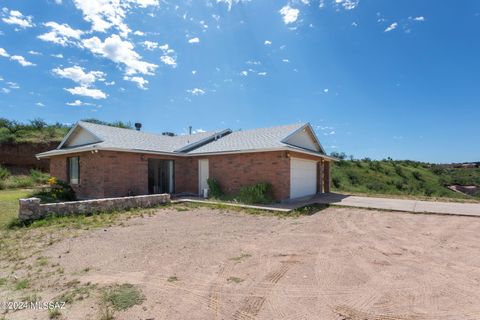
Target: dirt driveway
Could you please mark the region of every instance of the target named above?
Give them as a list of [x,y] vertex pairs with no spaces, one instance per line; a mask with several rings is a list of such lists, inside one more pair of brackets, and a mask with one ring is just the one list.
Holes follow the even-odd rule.
[[[422,215],[343,208],[329,208],[311,216],[295,218],[279,218],[200,208],[187,211],[161,210],[155,216],[132,219],[124,225],[85,233],[78,237],[64,240],[53,245],[42,254],[61,265],[69,275],[86,267],[89,271],[76,277],[81,281],[107,285],[113,283],[136,283],[147,297],[143,304],[115,314],[115,319],[395,319],[480,319],[480,218]],[[87,300],[62,313],[68,319],[98,319],[94,302]],[[20,312],[12,314],[14,318],[22,316]]]

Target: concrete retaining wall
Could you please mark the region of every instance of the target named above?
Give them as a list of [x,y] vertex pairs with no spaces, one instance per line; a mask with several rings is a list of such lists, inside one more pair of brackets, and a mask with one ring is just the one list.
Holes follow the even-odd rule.
[[19,211],[18,218],[22,221],[30,221],[40,219],[52,214],[60,216],[83,214],[131,209],[132,208],[145,208],[152,207],[170,202],[170,194],[156,194],[154,195],[148,195],[114,198],[110,198],[90,200],[56,203],[44,204],[40,204],[40,199],[36,198],[19,199]]

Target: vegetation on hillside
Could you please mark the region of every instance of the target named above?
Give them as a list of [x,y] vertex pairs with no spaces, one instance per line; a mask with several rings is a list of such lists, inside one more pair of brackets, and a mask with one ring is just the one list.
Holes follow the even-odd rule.
[[414,196],[437,197],[467,199],[480,199],[480,191],[472,196],[468,196],[451,190],[447,188],[450,185],[473,185],[480,186],[480,168],[447,168],[433,164],[411,161],[397,161],[390,159],[378,161],[371,160],[367,158],[360,160],[347,160],[343,159],[333,164],[332,171],[332,190],[338,192],[346,192],[376,194],[403,195]]
[[32,169],[30,170],[28,175],[26,174],[16,175],[12,175],[9,170],[1,166],[0,167],[0,190],[6,189],[27,188],[38,186],[46,184],[50,176],[49,174],[38,170]]
[[[29,143],[35,143],[55,141],[61,141],[62,139],[70,129],[72,125],[61,124],[63,123],[48,124],[41,119],[30,120],[28,123],[24,123],[13,120],[9,120],[5,118],[0,118],[0,144],[5,143],[20,143],[24,142]],[[107,125],[124,128],[132,128],[132,124],[119,121],[113,122],[106,122],[95,119],[84,119],[83,121],[94,123]]]

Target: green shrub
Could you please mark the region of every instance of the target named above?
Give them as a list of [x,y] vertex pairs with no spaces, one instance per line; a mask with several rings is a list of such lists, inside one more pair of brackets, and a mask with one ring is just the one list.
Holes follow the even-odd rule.
[[272,202],[272,198],[271,194],[272,190],[271,184],[265,182],[261,182],[251,186],[245,186],[241,188],[239,192],[238,199],[241,202],[249,204],[267,204]]
[[30,176],[13,176],[12,179],[11,187],[14,188],[24,188],[31,187],[34,185],[34,181],[33,180]]
[[419,181],[423,181],[423,177],[421,173],[422,172],[417,171],[413,171],[412,174],[415,179]]
[[72,201],[76,200],[75,192],[71,186],[65,182],[60,180],[56,180],[55,178],[51,178],[47,181],[50,183],[50,187],[34,193],[30,196],[40,198],[43,203],[48,203],[68,201]]
[[8,169],[4,168],[5,167],[0,166],[0,180],[6,180],[9,176],[10,178],[10,171],[9,173]]
[[223,196],[223,193],[221,189],[220,185],[216,179],[212,178],[208,178],[207,180],[208,188],[209,186],[210,195],[214,198],[219,198]]
[[45,184],[47,183],[50,176],[48,173],[45,173],[39,170],[31,169],[30,172],[30,176],[35,183],[40,184]]
[[338,189],[341,188],[342,184],[341,183],[341,179],[338,177],[333,177],[332,180],[333,186]]
[[125,283],[126,284],[117,285],[105,291],[103,296],[103,300],[105,303],[109,303],[117,310],[125,310],[135,305],[141,305],[145,298],[141,291],[138,288],[131,284]]
[[351,184],[354,185],[358,185],[360,182],[360,178],[353,172],[348,172],[347,175],[349,179]]

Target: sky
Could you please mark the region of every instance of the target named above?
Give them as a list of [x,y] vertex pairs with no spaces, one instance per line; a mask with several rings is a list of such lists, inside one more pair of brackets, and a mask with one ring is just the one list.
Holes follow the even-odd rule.
[[72,124],[81,119],[94,118],[106,121],[142,122],[144,131],[186,133],[190,124],[196,132],[226,128],[237,130],[304,122],[311,124],[327,152],[344,152],[355,157],[407,159],[432,162],[480,161],[480,1],[470,0],[198,0],[192,1],[138,0],[0,0],[0,116],[20,121],[41,118],[48,122]]

